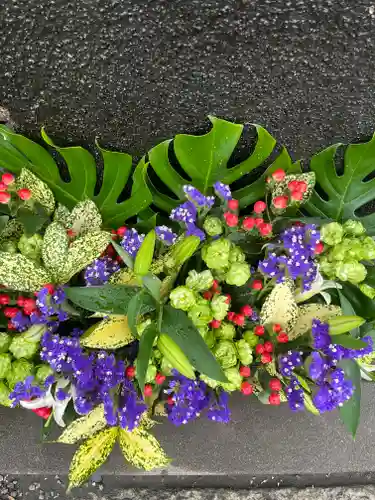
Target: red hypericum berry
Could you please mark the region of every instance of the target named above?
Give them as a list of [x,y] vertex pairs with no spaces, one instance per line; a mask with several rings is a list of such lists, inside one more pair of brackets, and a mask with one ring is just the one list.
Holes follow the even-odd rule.
[[216,319],[215,319],[210,322],[210,326],[215,329],[219,328],[221,325],[221,321]]
[[148,384],[147,383],[144,387],[144,395],[147,397],[151,396],[153,392],[153,390],[152,385]]
[[121,237],[123,237],[127,230],[128,229],[124,226],[122,226],[117,229],[117,235]]
[[270,223],[263,223],[259,225],[258,228],[259,231],[262,236],[269,236],[272,232],[272,224]]
[[163,384],[166,379],[166,376],[162,375],[164,374],[158,373],[157,373],[155,377],[155,380],[156,384],[160,385]]
[[0,182],[0,191],[4,191],[7,190],[7,186],[2,182]]
[[0,305],[5,305],[9,304],[10,300],[10,296],[7,294],[0,294]]
[[[24,308],[27,309],[35,309],[36,307],[36,303],[35,299],[29,298],[24,298],[23,305]],[[20,305],[19,303],[18,305]]]
[[69,229],[66,231],[67,235],[71,238],[74,238],[77,234],[76,232],[71,229]]
[[280,405],[281,399],[280,400],[280,395],[277,393],[271,393],[269,397],[269,404],[272,405]]
[[281,390],[282,386],[282,385],[279,379],[275,378],[272,378],[269,383],[269,388],[273,391],[279,392]]
[[254,219],[255,223],[255,225],[258,229],[260,225],[264,223],[264,219],[262,218],[256,218]]
[[54,292],[54,285],[50,283],[46,284],[45,284],[43,288],[46,288],[49,294],[52,295]]
[[11,196],[8,192],[0,191],[0,203],[2,204],[6,204],[10,201],[11,197]]
[[282,328],[280,324],[274,324],[272,328],[273,332],[276,333],[280,333],[282,330]]
[[288,336],[285,332],[281,332],[277,337],[277,341],[280,343],[287,343],[289,341],[289,337]]
[[255,225],[255,219],[252,217],[245,217],[242,222],[242,227],[246,230],[252,230]]
[[286,174],[284,170],[282,169],[277,169],[272,173],[272,177],[276,182],[280,182],[285,179]]
[[251,371],[250,367],[246,366],[241,366],[239,372],[241,376],[245,378],[250,377],[251,373]]
[[30,190],[26,188],[23,188],[19,190],[18,189],[17,193],[21,200],[26,201],[30,199],[32,195],[32,194]]
[[269,353],[272,353],[273,351],[274,346],[273,346],[272,342],[268,341],[267,340],[264,344],[265,351]]
[[6,307],[4,310],[4,315],[8,318],[13,318],[18,314],[19,310],[17,307]]
[[24,307],[25,299],[26,301],[25,297],[21,296],[18,296],[16,300],[16,304],[20,307]]
[[168,405],[173,406],[175,404],[174,399],[172,395],[169,395],[167,399],[167,401]]
[[241,383],[241,392],[245,395],[251,395],[253,392],[253,388],[251,384],[249,382],[245,381]]
[[41,417],[46,420],[49,418],[52,412],[52,408],[44,407],[40,408],[31,410],[37,415]]
[[211,300],[212,296],[213,296],[212,292],[208,291],[206,291],[202,294],[203,296],[203,298],[207,300]]
[[1,178],[1,181],[7,186],[11,184],[15,181],[15,178],[13,174],[9,173],[4,173]]
[[10,319],[7,323],[7,329],[10,330],[16,330],[16,328],[14,324],[13,324],[11,320]]
[[259,214],[265,211],[266,209],[266,203],[262,201],[258,201],[254,204],[253,211],[258,214]]
[[36,308],[24,308],[23,311],[24,314],[28,316],[29,316],[34,312],[36,311]]
[[284,209],[287,207],[288,203],[288,197],[286,196],[278,196],[274,198],[273,198],[272,202],[275,208],[278,209]]
[[230,304],[231,300],[231,296],[230,294],[226,294],[226,298],[225,302],[226,304]]
[[238,209],[239,205],[239,204],[238,200],[234,199],[232,199],[228,201],[228,207],[229,209],[234,211]]
[[307,183],[305,181],[301,181],[298,183],[298,187],[297,190],[302,193],[305,193],[307,191],[308,187]]
[[229,321],[233,321],[236,315],[236,313],[232,311],[229,311],[227,314],[227,318]]
[[219,282],[216,280],[214,280],[212,285],[212,289],[215,290],[217,290],[219,287]]
[[255,290],[261,290],[263,288],[263,284],[261,280],[254,280],[251,285],[251,288]]
[[267,352],[265,352],[265,353],[261,355],[261,363],[266,364],[271,362],[272,360],[273,359],[271,354]]
[[255,348],[255,350],[256,354],[260,355],[264,353],[265,352],[264,345],[262,344],[257,344]]
[[290,196],[293,201],[301,201],[303,198],[303,193],[298,191],[293,191]]
[[255,326],[254,331],[255,335],[261,336],[264,335],[265,331],[265,330],[264,326],[260,325],[256,325],[258,326]]
[[244,326],[245,320],[245,316],[242,314],[235,314],[234,319],[233,317],[233,322],[238,326]]
[[112,257],[115,255],[115,251],[113,246],[111,245],[109,245],[106,250],[106,252],[107,256]]
[[133,366],[128,366],[125,371],[125,374],[128,379],[133,379],[135,377],[136,371],[135,367]]
[[234,214],[229,212],[225,212],[224,215],[225,220],[227,225],[230,227],[234,227],[238,225],[238,216]]
[[288,189],[292,192],[298,191],[299,187],[299,181],[295,180],[288,182]]
[[252,315],[253,311],[252,307],[250,305],[246,305],[241,308],[241,312],[244,316],[248,317]]
[[322,242],[318,242],[315,247],[314,252],[316,254],[321,254],[324,250],[324,244]]

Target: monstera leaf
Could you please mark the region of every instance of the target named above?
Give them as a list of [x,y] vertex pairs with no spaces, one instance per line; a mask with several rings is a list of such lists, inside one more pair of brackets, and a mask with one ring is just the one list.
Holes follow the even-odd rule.
[[309,168],[316,174],[316,188],[307,204],[303,208],[309,215],[341,221],[349,219],[360,220],[371,234],[375,234],[375,213],[364,215],[366,205],[375,199],[375,181],[374,177],[375,167],[374,161],[375,153],[375,134],[370,141],[365,143],[348,145],[345,151],[343,161],[343,171],[336,168],[338,150],[343,147],[343,144],[336,144],[329,147],[312,157]]
[[149,206],[152,200],[152,196],[146,182],[146,174],[147,164],[142,160],[137,167],[133,175],[133,184],[130,198],[119,203],[118,200],[131,174],[132,166],[132,159],[130,155],[124,153],[108,151],[97,146],[102,157],[104,168],[99,193],[96,189],[97,177],[97,171],[95,159],[87,150],[81,147],[57,147],[42,128],[42,139],[60,154],[65,161],[70,179],[67,183],[61,178],[59,169],[53,157],[45,148],[21,135],[13,132],[4,125],[0,125],[0,167],[15,173],[19,174],[24,167],[36,175],[50,187],[54,194],[57,201],[71,209],[81,200],[92,199],[98,207],[103,218],[103,222],[106,227],[117,227],[123,224],[125,220],[137,214]]
[[[182,134],[178,135],[172,140],[167,140],[154,147],[148,152],[149,168],[153,170],[160,181],[154,183],[149,176],[149,181],[153,194],[154,204],[162,210],[169,211],[177,205],[184,197],[183,186],[188,183],[192,184],[204,193],[210,192],[214,183],[218,180],[230,185],[265,164],[274,150],[276,141],[265,129],[258,125],[254,125],[257,135],[254,147],[250,150],[247,158],[229,168],[228,163],[235,151],[245,126],[209,116],[213,128],[206,134],[198,136]],[[292,165],[291,157],[283,147],[274,162],[257,173],[250,182],[243,178],[243,187],[234,191],[233,196],[239,200],[242,208],[254,202],[264,195],[264,178],[279,167],[287,171],[294,171],[296,167]],[[169,190],[176,196],[175,200],[164,193]],[[166,188],[159,189],[159,184],[164,184]],[[185,172],[184,177],[180,172]],[[178,161],[178,167],[174,166]]]

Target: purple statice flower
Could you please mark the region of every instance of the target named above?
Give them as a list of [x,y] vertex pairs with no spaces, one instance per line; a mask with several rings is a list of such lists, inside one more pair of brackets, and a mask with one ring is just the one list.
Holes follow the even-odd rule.
[[124,380],[121,391],[119,401],[118,418],[120,426],[124,429],[131,431],[139,425],[143,413],[147,410],[147,406],[144,401],[138,398],[137,392],[132,381],[128,380]]
[[253,322],[257,322],[259,319],[259,315],[257,311],[253,309],[253,311],[251,315],[251,319]]
[[308,370],[309,375],[312,380],[317,381],[321,380],[324,376],[329,366],[326,361],[319,352],[313,351],[311,354],[311,361]]
[[20,311],[10,320],[12,324],[17,332],[23,332],[27,330],[31,325],[31,321],[29,316],[25,315],[22,311]]
[[208,209],[212,207],[214,203],[215,199],[212,195],[207,197],[201,193],[198,189],[191,185],[184,185],[183,190],[187,198],[197,206],[197,207],[202,208],[206,208]]
[[21,381],[16,383],[13,390],[9,395],[9,399],[12,400],[11,406],[14,407],[22,401],[24,400],[28,401],[35,398],[39,398],[45,395],[45,391],[37,385],[33,385],[34,377],[29,375],[23,382]]
[[175,243],[177,236],[172,230],[172,229],[165,225],[160,225],[162,226],[156,226],[155,229],[156,235],[158,239],[162,241],[165,245],[169,246]]
[[232,199],[232,195],[229,186],[220,182],[216,182],[214,185],[214,190],[216,195],[224,200],[228,200]]
[[329,376],[324,384],[321,385],[313,398],[313,403],[320,413],[324,413],[328,411],[332,411],[336,408],[341,406],[352,397],[354,390],[353,384],[351,380],[345,380],[344,370],[340,369],[335,369]]
[[218,422],[225,423],[229,423],[231,418],[231,412],[228,405],[229,399],[229,394],[222,390],[208,409],[207,414],[207,418],[213,421]]
[[279,365],[280,373],[284,376],[290,377],[293,372],[294,368],[297,368],[303,365],[303,357],[302,359],[303,352],[295,351],[289,351],[279,356]]
[[368,344],[367,345],[367,346],[360,349],[351,349],[340,346],[341,348],[342,354],[342,358],[345,359],[355,359],[371,354],[373,351],[373,340],[371,336],[366,336],[360,339]]
[[69,394],[65,391],[63,389],[59,388],[56,392],[56,399],[59,401],[63,401],[69,397]]
[[94,260],[90,265],[86,267],[84,274],[84,279],[87,286],[98,286],[107,283],[110,277],[116,272],[120,269],[119,264],[114,260],[108,256],[104,256]]
[[136,255],[144,239],[145,234],[139,234],[136,229],[132,228],[127,230],[124,235],[120,243],[123,248],[133,259]]
[[66,298],[66,295],[62,287],[57,287],[51,291],[49,287],[44,287],[37,293],[36,300],[37,311],[30,315],[31,324],[46,324],[47,327],[51,329],[57,328],[60,322],[66,321],[69,317],[67,312],[63,310],[62,306]]
[[201,241],[204,241],[206,237],[205,233],[193,223],[187,223],[186,226],[187,228],[186,232],[186,236],[195,236],[199,237]]
[[327,323],[323,323],[317,319],[313,319],[312,323],[312,327],[313,347],[316,349],[323,349],[328,347],[332,343],[332,339],[329,333],[329,326]]
[[296,377],[292,377],[288,386],[287,385],[286,394],[288,400],[288,404],[290,408],[293,412],[302,411],[304,408],[304,392],[299,383]]
[[197,216],[197,210],[195,206],[191,201],[187,201],[177,207],[171,211],[170,218],[172,220],[187,223],[195,223]]

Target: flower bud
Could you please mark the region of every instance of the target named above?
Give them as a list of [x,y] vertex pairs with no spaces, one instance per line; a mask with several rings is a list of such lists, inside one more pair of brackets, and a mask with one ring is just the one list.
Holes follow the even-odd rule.
[[366,277],[367,271],[364,265],[356,261],[350,261],[346,262],[341,262],[336,268],[336,277],[342,281],[348,281],[354,284],[362,283]]
[[255,348],[259,341],[259,337],[251,330],[246,330],[243,335],[243,339],[247,342],[251,349]]
[[194,292],[185,286],[179,286],[173,290],[170,294],[170,298],[171,304],[174,308],[179,309],[186,311],[190,310],[196,303],[196,298]]
[[9,385],[10,389],[13,389],[16,383],[20,381],[24,381],[27,377],[33,375],[33,364],[25,359],[20,359],[15,361],[11,364],[11,368],[6,377]]
[[225,276],[225,280],[227,284],[231,285],[240,286],[244,285],[250,278],[250,268],[248,264],[244,263],[233,263],[230,267]]
[[231,244],[229,240],[224,238],[220,238],[204,246],[202,250],[202,257],[205,262],[210,269],[217,269],[219,270],[227,267],[229,262],[229,256],[231,248]]
[[24,233],[21,237],[18,243],[18,248],[21,253],[26,257],[37,262],[40,261],[42,251],[43,239],[39,234],[35,234],[31,236],[26,236]]
[[359,221],[351,220],[347,220],[343,225],[343,229],[345,233],[355,236],[359,236],[365,233],[365,229],[361,222]]
[[41,385],[45,383],[46,378],[50,376],[54,373],[52,369],[47,364],[43,364],[37,369],[35,377],[36,382]]
[[13,355],[16,359],[24,358],[25,359],[30,359],[35,355],[38,350],[39,346],[39,342],[31,341],[26,338],[22,335],[14,337],[9,348],[9,350]]
[[1,251],[3,251],[9,253],[14,254],[18,252],[17,244],[15,241],[9,240],[7,241],[5,241],[1,246]]
[[235,328],[232,324],[225,322],[223,322],[218,329],[215,330],[215,335],[217,339],[230,340],[234,338],[236,332]]
[[213,349],[213,353],[220,365],[225,369],[235,366],[237,363],[237,352],[234,343],[228,340],[220,340]]
[[2,353],[4,354],[0,354],[0,379],[2,379],[6,378],[6,377],[10,371],[11,367],[11,363],[12,359],[11,355],[7,353]]
[[12,337],[8,334],[5,332],[0,332],[0,353],[2,353],[7,352],[10,344],[12,340]]
[[327,244],[332,246],[336,245],[341,242],[344,232],[343,227],[338,222],[332,222],[327,224],[323,225],[320,232],[322,241]]
[[362,252],[361,256],[361,260],[371,260],[375,259],[375,242],[371,237],[367,236],[361,240],[361,252]]
[[243,365],[248,365],[253,361],[253,357],[251,348],[244,338],[235,343],[237,350],[238,353],[238,357],[240,361]]
[[216,236],[222,234],[223,230],[223,226],[221,220],[217,217],[212,216],[208,216],[204,221],[203,226],[204,231],[210,236]]
[[238,368],[236,367],[232,367],[230,368],[224,369],[224,373],[228,381],[229,382],[223,383],[221,385],[225,391],[230,392],[237,390],[240,390],[242,382],[243,381]]
[[213,315],[213,317],[217,320],[223,320],[226,316],[229,309],[229,304],[227,298],[227,296],[223,295],[215,295],[212,300],[211,303],[211,308]]
[[245,262],[245,255],[241,248],[235,245],[233,245],[230,252],[229,257],[229,262],[232,263],[238,262],[240,263]]
[[145,382],[148,383],[149,383],[153,382],[155,378],[157,373],[157,369],[156,366],[151,363],[148,366],[145,378]]
[[374,299],[375,297],[375,289],[370,286],[366,284],[363,283],[359,285],[359,287],[363,294],[370,298],[370,299]]
[[188,311],[188,315],[191,320],[196,327],[202,327],[208,325],[212,321],[213,315],[210,307],[208,301],[202,299],[193,307]]
[[334,279],[336,276],[335,262],[330,262],[326,256],[323,256],[319,261],[319,266],[321,273],[323,273],[326,277],[330,279]]
[[194,291],[199,292],[210,289],[212,287],[214,279],[210,270],[206,270],[199,273],[195,270],[191,270],[188,274],[186,281],[186,286]]

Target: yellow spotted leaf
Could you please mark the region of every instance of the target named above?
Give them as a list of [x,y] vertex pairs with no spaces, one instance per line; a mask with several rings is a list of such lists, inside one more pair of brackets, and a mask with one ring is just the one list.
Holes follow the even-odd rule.
[[260,314],[260,320],[263,325],[271,326],[275,324],[280,324],[284,331],[285,331],[289,334],[296,322],[298,315],[298,307],[295,301],[292,284],[288,281],[276,285],[266,299],[262,307]]
[[104,414],[104,405],[99,405],[86,415],[73,421],[62,433],[56,442],[67,444],[74,444],[80,440],[85,439],[106,427],[107,423]]
[[100,230],[102,223],[102,218],[98,209],[95,203],[91,200],[85,200],[78,203],[73,209],[70,216],[70,226],[73,232],[77,235],[81,235],[85,234],[89,232]]
[[111,349],[116,349],[124,346],[134,341],[134,338],[128,324],[128,320],[126,316],[112,316],[105,319],[89,328],[81,338],[80,342],[82,346],[90,348]]
[[120,447],[124,456],[127,461],[136,467],[146,470],[151,470],[157,468],[165,467],[170,463],[170,459],[166,455],[156,438],[151,434],[140,427],[139,427],[130,432],[120,428],[119,433],[119,441]]
[[317,319],[321,321],[325,322],[331,318],[338,316],[342,314],[342,309],[338,306],[333,305],[309,304],[299,306],[298,311],[298,317],[296,322],[292,330],[288,335],[290,340],[293,340],[311,330],[312,322],[313,319]]
[[16,291],[33,292],[43,287],[43,285],[52,281],[52,276],[48,271],[41,267],[31,260],[21,254],[15,254],[4,252],[0,252],[0,283],[6,287]]
[[16,190],[20,189],[25,188],[29,189],[32,193],[32,200],[39,203],[45,210],[47,214],[51,214],[55,207],[55,201],[53,193],[49,187],[40,179],[29,170],[26,168],[22,168],[21,172],[16,181]]
[[60,279],[64,273],[64,269],[66,265],[69,246],[69,238],[63,225],[57,222],[52,222],[47,228],[43,239],[42,254],[43,261],[45,266],[53,276],[56,282],[60,282]]

